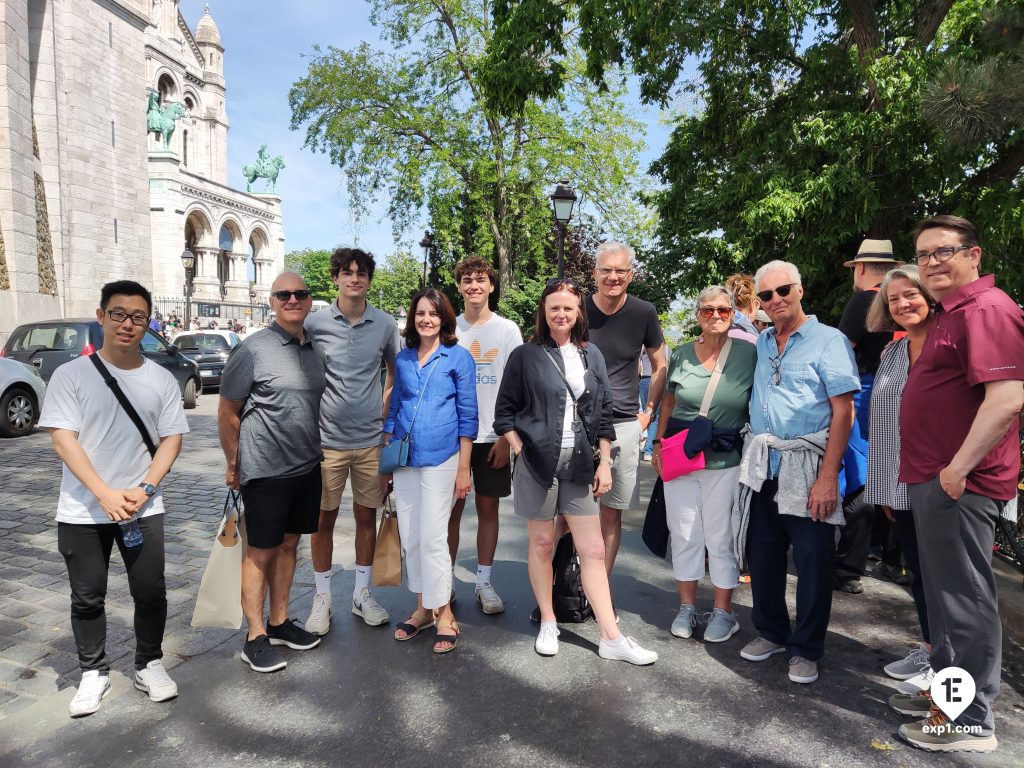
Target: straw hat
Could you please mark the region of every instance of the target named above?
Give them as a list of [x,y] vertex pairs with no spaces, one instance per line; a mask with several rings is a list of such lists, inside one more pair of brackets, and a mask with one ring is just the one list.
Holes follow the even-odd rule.
[[773,321],[771,319],[763,309],[758,309],[754,317],[754,320],[760,322],[768,324],[772,324]]
[[893,256],[893,250],[891,240],[885,240],[865,239],[860,246],[854,259],[843,263],[843,267],[852,267],[859,263],[884,263],[899,264],[904,263]]

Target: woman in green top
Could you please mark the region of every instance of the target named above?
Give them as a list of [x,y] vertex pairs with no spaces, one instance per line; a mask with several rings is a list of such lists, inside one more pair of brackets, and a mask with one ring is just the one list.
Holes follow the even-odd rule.
[[678,583],[681,606],[671,628],[673,636],[691,638],[696,623],[695,606],[698,580],[704,575],[704,552],[707,548],[710,577],[715,589],[714,609],[703,638],[710,642],[724,642],[740,629],[732,608],[732,596],[739,574],[732,548],[731,510],[740,459],[738,432],[746,423],[756,361],[756,347],[744,340],[728,338],[734,309],[733,296],[723,286],[706,287],[698,296],[697,318],[702,334],[694,341],[680,346],[672,353],[653,460],[654,469],[661,475],[661,438],[677,431],[697,417],[716,365],[722,355],[725,364],[707,414],[714,426],[714,437],[704,450],[705,468],[665,482],[664,493],[671,541],[673,570]]

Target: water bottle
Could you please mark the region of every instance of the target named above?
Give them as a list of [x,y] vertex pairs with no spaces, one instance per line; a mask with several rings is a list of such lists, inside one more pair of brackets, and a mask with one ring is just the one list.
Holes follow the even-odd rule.
[[119,522],[121,529],[124,545],[128,548],[134,548],[140,546],[143,541],[143,535],[140,528],[137,516],[133,516],[132,518]]

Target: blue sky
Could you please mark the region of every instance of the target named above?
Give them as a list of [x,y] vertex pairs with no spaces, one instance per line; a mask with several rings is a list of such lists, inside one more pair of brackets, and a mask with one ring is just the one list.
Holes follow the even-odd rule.
[[[245,190],[241,167],[254,160],[259,146],[265,142],[271,155],[283,155],[287,165],[278,178],[277,191],[281,195],[286,252],[306,248],[329,248],[341,243],[357,244],[379,255],[387,255],[402,247],[418,254],[418,243],[427,220],[406,232],[398,245],[393,241],[391,223],[384,216],[386,200],[378,206],[378,213],[358,224],[349,213],[342,172],[324,156],[303,148],[304,131],[291,131],[288,93],[293,83],[305,74],[314,44],[350,49],[363,41],[378,42],[378,33],[369,23],[369,5],[361,0],[287,0],[283,2],[254,2],[250,0],[211,0],[210,13],[218,27],[225,50],[225,75],[227,87],[229,185]],[[658,111],[633,103],[634,115],[648,124],[645,164],[661,154],[669,131],[658,123]],[[181,0],[181,11],[192,30],[204,12],[204,0]],[[258,180],[254,189],[263,190],[263,180]]]

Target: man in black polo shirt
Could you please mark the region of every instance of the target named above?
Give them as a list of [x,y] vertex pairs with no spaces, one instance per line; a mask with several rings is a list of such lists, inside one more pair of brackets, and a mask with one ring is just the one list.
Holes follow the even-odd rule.
[[[868,332],[866,325],[866,318],[886,272],[901,263],[893,255],[892,242],[888,240],[864,239],[855,258],[844,263],[844,267],[852,268],[854,293],[846,305],[838,327],[850,341],[853,347],[861,383],[861,391],[855,395],[856,418],[860,436],[867,442],[868,436],[871,391],[883,349],[893,340],[893,332]],[[863,590],[859,577],[864,574],[876,514],[873,506],[859,504],[860,491],[847,484],[846,499],[854,499],[845,506],[846,521],[836,548],[835,587],[856,595]],[[895,552],[896,562],[887,565],[899,567],[899,554]],[[880,533],[887,538],[888,531],[884,530]],[[852,474],[847,473],[848,484]]]
[[[662,333],[656,309],[652,304],[627,294],[634,272],[634,250],[624,243],[608,242],[597,247],[594,275],[598,291],[585,300],[590,339],[604,355],[612,392],[616,437],[612,447],[613,475],[612,490],[600,498],[601,527],[605,543],[605,563],[610,576],[620,543],[622,511],[637,504],[637,473],[640,456],[640,441],[658,408],[665,388],[667,365]],[[651,362],[651,375],[646,404],[639,410],[639,359],[642,348],[646,350]]]

